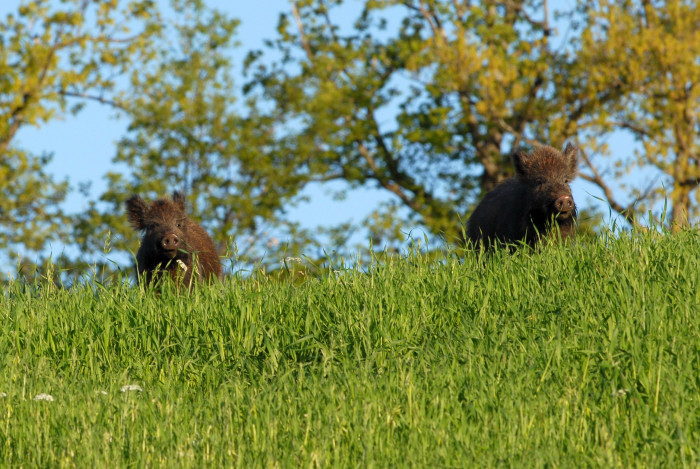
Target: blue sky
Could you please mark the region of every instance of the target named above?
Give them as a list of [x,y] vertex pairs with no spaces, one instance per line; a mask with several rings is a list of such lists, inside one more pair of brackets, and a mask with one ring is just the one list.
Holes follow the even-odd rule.
[[[54,121],[40,128],[23,127],[14,143],[35,153],[52,152],[54,156],[48,169],[58,179],[68,178],[75,188],[81,182],[92,182],[91,197],[96,198],[105,188],[104,174],[112,168],[111,160],[115,152],[115,143],[125,132],[126,122],[113,119],[113,110],[95,103],[89,103],[78,116],[68,116],[64,121]],[[381,201],[389,200],[390,196],[385,191],[377,189],[359,189],[349,192],[347,197],[341,201],[333,200],[328,189],[318,186],[307,189],[306,193],[311,201],[290,211],[291,218],[302,223],[306,228],[321,225],[332,225],[347,221],[359,221],[378,206]],[[240,0],[208,0],[208,4],[242,20],[237,37],[242,46],[234,52],[237,67],[241,66],[244,54],[251,49],[263,49],[263,39],[274,37],[280,12],[289,10],[289,2],[285,0],[258,0],[252,8],[252,3]],[[600,190],[578,178],[571,185],[577,205],[584,207],[592,205],[599,207],[607,214],[607,206],[597,199],[600,195]],[[80,212],[87,204],[87,199],[75,190],[68,198],[66,209],[70,212]],[[621,134],[610,141],[611,148],[629,151],[635,145]],[[0,5],[0,16],[4,16],[22,3],[18,0],[1,0]],[[343,187],[341,183],[335,183],[334,190]],[[244,80],[240,77],[237,82],[241,86]],[[406,226],[407,232],[414,227]],[[356,238],[352,242],[364,241]]]

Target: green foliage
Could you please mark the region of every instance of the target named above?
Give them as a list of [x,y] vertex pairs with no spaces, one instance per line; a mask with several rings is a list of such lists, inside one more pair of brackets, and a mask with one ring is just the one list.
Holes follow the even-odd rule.
[[[658,212],[660,202],[668,201],[669,219],[664,221],[676,228],[686,225],[698,217],[697,189],[700,178],[700,86],[700,63],[697,59],[700,54],[700,7],[697,2],[674,0],[668,2],[610,1],[593,2],[580,1],[585,25],[577,43],[578,81],[579,92],[598,102],[587,120],[595,135],[612,130],[628,131],[640,144],[641,149],[635,154],[621,152],[617,156],[624,162],[617,168],[618,178],[637,168],[653,169],[656,174],[652,182],[636,180],[622,187],[635,202],[629,206],[612,208],[629,211],[631,220],[653,209]],[[592,181],[604,188],[610,188],[611,180],[598,177]],[[619,98],[610,100],[598,100],[599,96],[612,92]]]
[[[257,275],[197,289],[186,296],[165,288],[159,294],[123,283],[106,287],[88,283],[66,291],[48,283],[11,282],[0,299],[0,458],[8,466],[84,467],[91,466],[200,467],[204,466],[283,467],[296,466],[371,467],[509,467],[514,464],[536,467],[696,467],[700,462],[699,348],[700,339],[699,232],[685,230],[674,236],[648,231],[601,237],[589,243],[546,246],[536,254],[520,251],[512,256],[500,251],[485,260],[467,252],[431,260],[419,252],[382,258],[350,270],[323,271],[301,284]],[[34,400],[45,392],[54,401]]]
[[67,222],[58,205],[64,200],[68,187],[68,181],[54,182],[45,169],[45,165],[51,160],[49,155],[37,157],[15,147],[8,147],[0,158],[0,215],[0,250],[7,252],[19,249],[32,252],[39,252],[46,247],[51,239],[56,240],[67,233],[63,228]]
[[[151,200],[179,190],[187,194],[189,209],[209,232],[222,255],[235,253],[238,258],[254,262],[267,252],[286,248],[289,255],[295,254],[310,238],[295,225],[280,221],[281,212],[298,192],[297,175],[283,171],[282,156],[262,150],[273,140],[273,122],[256,111],[250,102],[245,116],[236,102],[231,51],[236,46],[235,33],[238,22],[217,11],[205,8],[203,2],[174,3],[174,19],[162,26],[162,34],[150,44],[156,54],[156,59],[131,72],[129,94],[120,104],[130,122],[127,133],[117,144],[117,153],[113,160],[119,170],[106,174],[109,187],[81,218],[77,233],[87,253],[93,253],[101,248],[106,233],[113,233],[115,253],[137,250],[139,236],[128,224],[124,215],[124,201],[134,193]],[[277,240],[281,237],[289,238],[289,243],[282,247]]]
[[79,97],[104,101],[115,88],[115,77],[133,67],[134,61],[147,55],[149,38],[157,29],[157,21],[142,23],[154,14],[150,1],[114,2],[86,2],[79,0],[56,2],[44,0],[24,1],[14,13],[0,20],[0,186],[3,196],[0,200],[0,250],[7,252],[16,249],[36,253],[45,249],[50,241],[67,241],[67,220],[59,204],[64,200],[68,187],[67,182],[55,182],[44,166],[51,160],[49,155],[32,155],[12,143],[20,129],[26,126],[40,126],[70,114],[69,99]]
[[[275,144],[290,153],[289,168],[303,168],[308,181],[344,180],[355,186],[378,186],[390,192],[418,223],[451,241],[460,238],[459,218],[465,219],[476,198],[512,172],[508,156],[512,146],[534,139],[557,147],[576,134],[576,121],[571,120],[558,96],[562,76],[567,76],[570,66],[563,51],[551,47],[549,18],[541,13],[539,2],[469,4],[437,0],[417,3],[397,1],[365,2],[351,29],[339,26],[341,15],[346,22],[349,9],[345,2],[310,1],[296,2],[291,15],[282,15],[278,28],[279,36],[270,46],[283,59],[267,64],[262,53],[251,54],[248,66],[255,77],[249,89],[258,90],[276,106],[272,114],[277,122],[290,123]],[[367,222],[383,231],[391,224],[373,221]]]

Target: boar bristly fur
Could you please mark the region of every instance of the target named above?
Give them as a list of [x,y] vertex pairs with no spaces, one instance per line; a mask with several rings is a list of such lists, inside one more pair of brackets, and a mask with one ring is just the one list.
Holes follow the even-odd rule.
[[509,244],[513,245],[524,242],[533,248],[541,238],[557,231],[563,240],[573,236],[575,230],[576,208],[569,183],[577,174],[578,149],[569,143],[562,153],[549,146],[538,147],[530,154],[517,150],[512,154],[516,175],[505,180],[485,195],[470,217],[467,224],[467,237],[474,245],[490,248],[500,244]]
[[205,280],[222,277],[222,266],[213,241],[202,227],[188,218],[185,209],[185,199],[182,193],[176,191],[171,199],[161,198],[149,204],[135,194],[126,203],[126,211],[128,219],[133,228],[143,233],[140,246],[136,255],[136,270],[139,281],[150,283],[164,273],[190,286],[193,272],[197,275],[196,280]]

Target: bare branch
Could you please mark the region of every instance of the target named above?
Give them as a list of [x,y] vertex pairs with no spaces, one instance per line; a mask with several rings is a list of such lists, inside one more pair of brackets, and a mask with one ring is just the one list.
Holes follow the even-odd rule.
[[313,55],[305,34],[303,26],[296,3],[297,2],[292,2],[292,12],[296,21],[299,32],[302,45],[306,53],[308,60],[312,63],[314,62]]
[[374,173],[374,178],[386,189],[393,193],[407,205],[418,213],[421,213],[420,206],[416,203],[414,199],[408,196],[397,183],[387,178],[381,177],[379,168],[376,163],[376,162],[365,145],[361,140],[356,140],[360,153],[366,161],[370,168]]
[[338,42],[338,38],[333,29],[333,25],[330,18],[328,11],[328,7],[326,5],[324,1],[321,1],[322,7],[323,5],[322,14],[326,20],[326,24],[328,28],[329,33],[331,34],[334,42],[336,43]]
[[406,7],[410,9],[421,13],[421,14],[429,24],[433,33],[434,37],[440,37],[446,44],[448,41],[447,35],[442,27],[439,20],[435,15],[430,13],[425,7],[423,0],[420,0],[419,6],[413,5],[410,1],[406,1],[403,3]]
[[633,132],[647,137],[652,137],[648,130],[641,127],[635,124],[630,122],[618,121],[611,121],[611,124],[615,126],[629,130]]
[[452,0],[453,5],[460,19],[465,15],[466,11],[465,5],[464,4],[460,5],[457,0]]
[[58,94],[65,97],[80,98],[97,102],[108,105],[115,108],[126,111],[128,110],[125,106],[113,100],[107,99],[100,96],[96,96],[85,93],[77,93],[64,90],[59,90]]
[[534,147],[538,147],[545,146],[545,144],[537,140],[531,139],[527,137],[523,134],[519,132],[505,122],[504,118],[500,118],[496,121],[502,129],[510,133],[516,137],[516,140],[512,147],[516,147],[519,141],[524,141],[528,143]]
[[548,10],[546,0],[544,2],[544,20],[541,21],[533,19],[525,10],[523,2],[516,2],[509,0],[503,2],[503,5],[512,10],[519,13],[524,18],[531,24],[542,28],[545,36],[550,36],[552,32],[548,25]]
[[311,177],[310,180],[313,182],[318,182],[322,183],[341,179],[346,179],[346,173],[343,171],[335,173],[331,173],[315,177]]
[[591,171],[592,175],[580,173],[580,177],[596,185],[603,190],[604,195],[610,206],[613,210],[620,214],[634,227],[638,226],[634,208],[641,198],[636,199],[632,204],[625,206],[616,201],[612,189],[605,181],[592,163],[588,153],[579,146],[579,150],[585,164]]

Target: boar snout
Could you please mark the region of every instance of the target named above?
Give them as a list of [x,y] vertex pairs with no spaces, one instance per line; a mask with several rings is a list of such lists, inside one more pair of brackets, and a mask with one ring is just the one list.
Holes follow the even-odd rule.
[[571,213],[574,209],[574,205],[573,198],[568,195],[563,195],[555,200],[554,205],[555,210],[561,214],[565,214],[567,215]]
[[177,235],[173,233],[168,233],[170,234],[165,235],[161,241],[161,245],[164,250],[169,251],[176,251],[179,247],[180,243],[180,239]]

